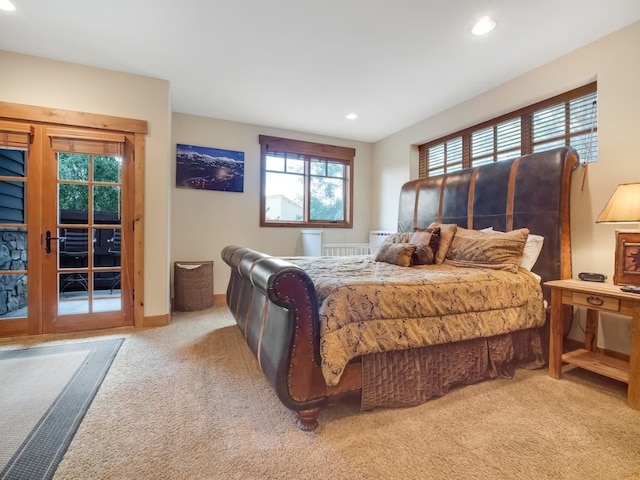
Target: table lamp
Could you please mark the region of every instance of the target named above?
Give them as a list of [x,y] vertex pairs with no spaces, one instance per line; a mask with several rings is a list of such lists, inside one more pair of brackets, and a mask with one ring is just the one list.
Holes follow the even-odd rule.
[[[616,230],[616,243],[614,285],[640,285],[640,230]],[[640,183],[629,183],[619,185],[596,220],[596,223],[640,223]]]

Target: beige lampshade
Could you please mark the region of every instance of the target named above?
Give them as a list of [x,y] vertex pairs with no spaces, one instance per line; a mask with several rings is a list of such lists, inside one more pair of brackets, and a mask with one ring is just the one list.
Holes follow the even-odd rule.
[[632,183],[628,184],[620,184],[615,191],[596,220],[596,223],[636,223],[640,222],[640,183]]

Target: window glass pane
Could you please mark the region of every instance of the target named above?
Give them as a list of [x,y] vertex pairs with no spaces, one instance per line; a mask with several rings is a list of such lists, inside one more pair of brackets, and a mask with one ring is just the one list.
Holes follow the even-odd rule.
[[[0,270],[27,270],[27,230],[23,227],[7,227],[5,228],[0,228]],[[0,289],[2,287],[0,282]]]
[[440,173],[434,173],[437,171],[444,174],[445,156],[445,150],[444,143],[428,148],[428,166],[430,175],[436,175]]
[[0,285],[1,289],[0,296],[0,319],[17,318],[27,317],[27,274],[4,274],[0,275]]
[[543,143],[534,145],[533,148],[533,152],[540,152],[549,150],[555,148],[565,146],[565,143],[564,139],[560,139],[562,140],[557,140]]
[[440,175],[446,172],[450,172],[462,169],[462,158],[463,154],[462,149],[462,137],[457,137],[444,143],[432,146],[428,150],[428,176],[433,176]]
[[0,148],[0,175],[5,176],[12,176],[21,177],[25,176],[25,166],[26,150],[18,150],[6,148]]
[[[88,185],[74,184],[58,184],[58,190],[59,208],[61,212],[64,211],[88,212]],[[86,214],[81,221],[87,222]]]
[[521,133],[520,118],[516,118],[497,125],[497,150],[498,152],[510,149],[519,148],[521,143]]
[[93,198],[94,222],[99,223],[119,223],[121,207],[121,191],[119,186],[102,186],[98,185],[93,187]]
[[26,210],[25,205],[25,183],[22,181],[0,181],[0,223],[26,223],[25,214]]
[[532,119],[533,125],[533,141],[536,143],[548,139],[556,138],[565,135],[565,108],[564,104],[560,104],[533,113]]
[[327,172],[327,161],[317,159],[313,158],[315,159],[311,159],[310,166],[310,171],[311,175],[322,176],[326,176]]
[[[451,165],[455,163],[462,163],[462,137],[458,137],[458,138],[450,140],[446,143],[446,150],[447,164]],[[449,172],[450,170],[448,167],[447,169]]]
[[334,179],[323,177],[312,177],[310,181],[310,220],[344,221],[344,211],[343,207],[344,201],[344,181],[339,179]]
[[295,174],[284,174],[267,172],[265,178],[266,195],[265,200],[265,220],[270,221],[304,221],[303,209],[304,201],[304,176]]
[[268,152],[266,155],[266,169],[270,171],[274,171],[285,172],[285,155],[282,153]]
[[61,180],[74,180],[87,181],[89,177],[88,178],[89,155],[85,154],[69,153],[58,153],[58,178]]
[[570,133],[586,131],[591,131],[592,126],[597,127],[596,97],[595,93],[570,101],[569,105],[570,111],[570,125],[569,129]]
[[287,154],[286,159],[287,157],[286,164],[286,171],[289,173],[304,173],[305,162],[302,156]]
[[491,157],[485,157],[481,159],[474,159],[472,162],[472,167],[475,167],[488,164],[493,163],[493,156],[489,156]]
[[99,182],[107,182],[120,183],[121,179],[122,160],[121,157],[103,156],[93,156],[93,163],[94,170],[93,175],[93,180]]
[[493,127],[489,127],[472,133],[471,141],[472,157],[477,157],[490,154],[494,151],[494,131]]
[[[570,144],[578,153],[580,161],[591,163],[597,161],[597,144],[598,142],[597,133],[594,133],[593,138],[589,132],[584,134],[575,136],[570,139]],[[590,141],[592,145],[588,145]],[[588,148],[590,152],[587,152]]]
[[327,162],[327,174],[329,177],[340,178],[345,178],[346,165],[339,163]]
[[497,154],[496,162],[497,161],[501,161],[508,160],[521,156],[521,152],[519,148],[516,150],[510,150],[503,152]]
[[79,272],[77,273],[63,273],[59,274],[58,283],[59,292],[58,305],[58,315],[64,315],[89,313],[89,298],[87,293],[88,287],[88,274]]

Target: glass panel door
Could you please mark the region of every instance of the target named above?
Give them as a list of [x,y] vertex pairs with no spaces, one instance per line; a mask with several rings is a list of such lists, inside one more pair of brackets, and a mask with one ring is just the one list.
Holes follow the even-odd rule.
[[45,277],[55,279],[47,291],[56,298],[56,302],[48,303],[44,323],[44,331],[65,331],[104,328],[123,325],[127,323],[123,314],[121,256],[122,234],[122,188],[123,156],[109,156],[72,152],[52,152],[56,169],[47,169],[49,173],[55,175],[55,189],[48,189],[55,205],[55,227],[50,221],[45,236],[47,254],[55,254],[56,261],[46,262]]
[[26,333],[28,329],[28,302],[29,298],[27,279],[28,254],[27,229],[27,163],[28,151],[24,149],[0,148],[0,333]]

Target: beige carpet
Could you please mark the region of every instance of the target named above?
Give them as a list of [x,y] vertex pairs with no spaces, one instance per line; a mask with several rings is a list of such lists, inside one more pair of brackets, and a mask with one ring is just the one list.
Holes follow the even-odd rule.
[[[54,478],[59,479],[331,479],[640,479],[640,412],[626,407],[626,385],[575,369],[565,374],[563,380],[550,379],[545,370],[531,371],[518,370],[515,379],[491,381],[454,390],[446,396],[413,408],[359,412],[356,402],[325,408],[320,417],[321,425],[315,433],[304,433],[294,427],[294,414],[281,405],[264,378],[225,307],[215,307],[207,311],[174,314],[171,326],[117,335],[126,338]],[[21,347],[35,340],[18,343],[0,342],[0,349]]]

